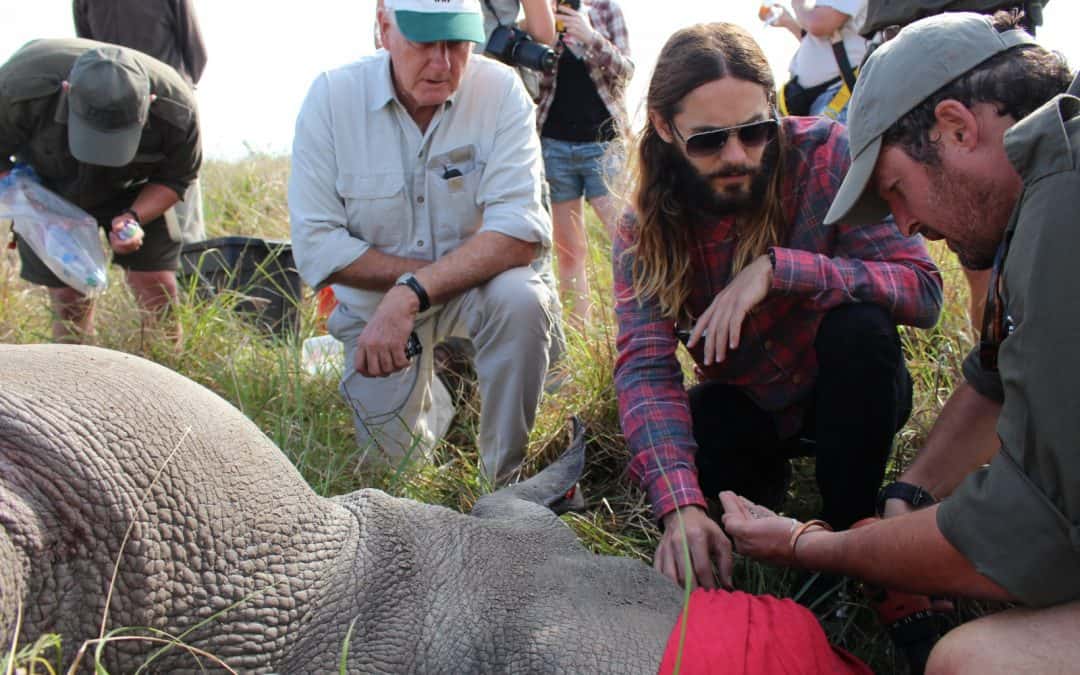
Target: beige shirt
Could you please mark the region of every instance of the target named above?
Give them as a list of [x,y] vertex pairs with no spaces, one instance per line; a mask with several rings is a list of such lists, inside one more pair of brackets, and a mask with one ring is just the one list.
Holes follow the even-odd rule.
[[[310,89],[297,120],[288,195],[295,262],[303,279],[315,289],[325,285],[327,277],[352,263],[372,247],[389,254],[434,261],[458,247],[477,231],[496,231],[527,242],[539,242],[542,257],[551,246],[551,219],[541,205],[542,160],[534,123],[534,107],[514,70],[484,57],[472,54],[458,90],[436,114],[426,131],[422,133],[395,95],[388,52],[381,51],[356,63],[321,74]],[[384,294],[334,284],[334,293],[347,313],[367,321]]]

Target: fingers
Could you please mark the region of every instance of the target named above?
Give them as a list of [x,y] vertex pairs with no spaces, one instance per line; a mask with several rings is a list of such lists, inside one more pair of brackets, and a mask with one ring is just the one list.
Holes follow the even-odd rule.
[[712,553],[719,569],[720,582],[725,589],[733,589],[733,570],[734,566],[731,543],[725,535],[721,534],[714,540]]
[[692,570],[698,584],[701,588],[712,589],[717,585],[713,570],[708,539],[704,531],[699,530],[694,533],[689,545]]
[[731,491],[724,491],[719,494],[724,511],[725,521],[728,515],[734,516],[737,515],[744,519],[748,519],[751,517],[747,507],[748,501]]

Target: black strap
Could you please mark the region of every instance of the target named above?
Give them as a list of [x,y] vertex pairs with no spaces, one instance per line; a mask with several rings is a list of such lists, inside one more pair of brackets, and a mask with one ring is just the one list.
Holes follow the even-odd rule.
[[504,25],[501,20],[501,19],[492,4],[490,0],[484,0],[484,2],[490,12],[495,19],[497,24],[501,26]]
[[832,49],[842,77],[849,90],[853,92],[856,82],[856,76],[848,58],[843,39],[832,43]]

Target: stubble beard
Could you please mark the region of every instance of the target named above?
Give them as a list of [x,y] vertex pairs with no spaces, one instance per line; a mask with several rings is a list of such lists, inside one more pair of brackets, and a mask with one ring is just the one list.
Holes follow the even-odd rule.
[[1014,205],[1013,197],[985,181],[970,181],[962,182],[947,175],[939,166],[931,171],[932,182],[941,187],[930,191],[928,198],[929,207],[939,214],[939,227],[931,228],[942,234],[946,231],[957,234],[946,237],[950,246],[964,267],[971,270],[985,270],[993,266],[995,255]]

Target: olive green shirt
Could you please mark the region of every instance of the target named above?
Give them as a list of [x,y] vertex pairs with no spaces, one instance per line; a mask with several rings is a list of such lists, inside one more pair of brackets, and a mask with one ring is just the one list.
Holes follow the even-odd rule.
[[1013,327],[999,347],[997,374],[983,370],[974,358],[965,362],[965,376],[975,389],[993,398],[1004,395],[997,429],[1002,449],[990,465],[971,474],[940,507],[936,519],[943,534],[975,567],[1027,605],[1046,606],[1080,599],[1080,304],[1077,299],[1077,266],[1080,262],[1080,99],[1062,94],[1012,127],[1004,137],[1008,157],[1023,179],[1024,187],[1005,234],[1010,238],[1002,272],[1005,325]]
[[24,46],[0,67],[0,173],[10,169],[13,157],[32,166],[49,188],[87,211],[149,182],[166,186],[181,196],[197,175],[202,159],[199,125],[193,94],[186,82],[169,66],[137,51],[131,51],[148,73],[154,98],[137,153],[132,162],[123,167],[106,167],[79,162],[71,154],[68,143],[66,95],[61,86],[77,58],[86,51],[104,44],[88,40],[67,38],[35,40]]

